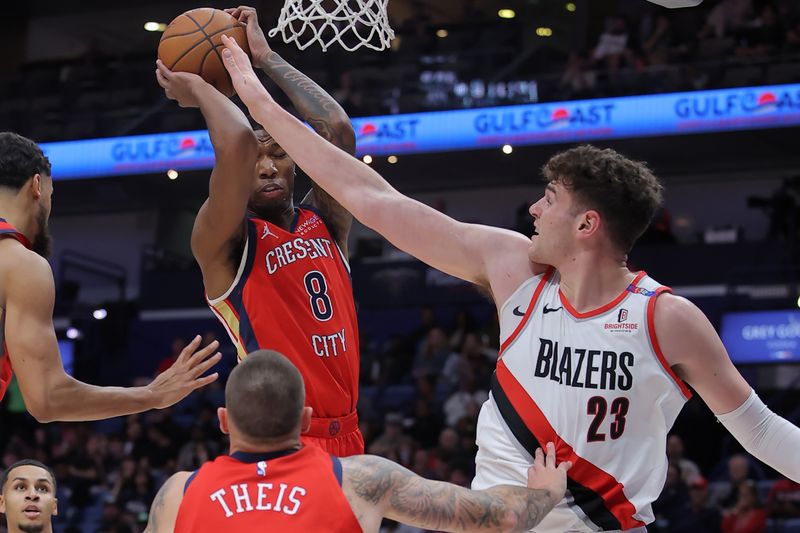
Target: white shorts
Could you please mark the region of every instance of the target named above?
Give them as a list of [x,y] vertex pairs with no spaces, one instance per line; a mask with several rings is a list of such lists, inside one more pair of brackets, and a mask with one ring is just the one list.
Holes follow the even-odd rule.
[[[489,399],[482,405],[478,419],[477,436],[476,475],[472,483],[472,489],[479,490],[499,485],[527,486],[527,471],[533,463],[533,458],[515,438],[500,414],[491,394]],[[583,515],[579,516],[580,508],[568,505],[573,498],[568,491],[565,498],[531,531],[535,533],[584,533],[602,530]],[[646,533],[646,528],[638,528],[627,532]]]

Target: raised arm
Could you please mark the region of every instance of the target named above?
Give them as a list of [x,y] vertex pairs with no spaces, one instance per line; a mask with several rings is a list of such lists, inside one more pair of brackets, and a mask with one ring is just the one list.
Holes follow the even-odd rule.
[[248,201],[253,189],[255,165],[258,154],[258,143],[245,115],[233,102],[197,75],[180,72],[172,72],[159,61],[157,68],[157,79],[168,97],[177,101],[181,107],[199,107],[207,125],[215,156],[215,164],[211,174],[208,198],[201,208],[196,218],[191,240],[192,250],[203,272],[206,290],[212,298],[228,289],[235,275],[235,266],[229,265],[232,248],[244,238],[244,223]]
[[121,416],[174,404],[196,389],[214,381],[217,377],[216,373],[206,377],[199,377],[211,366],[219,361],[220,354],[208,357],[219,345],[214,343],[194,354],[200,343],[199,336],[183,351],[174,366],[160,375],[149,386],[129,388],[92,386],[70,377],[63,369],[52,321],[54,301],[54,283],[49,264],[35,253],[18,249],[3,252],[13,254],[13,267],[6,277],[6,294],[5,341],[27,410],[40,422],[94,420]]
[[191,473],[189,472],[178,472],[168,478],[159,490],[155,497],[151,506],[145,533],[173,533],[175,526],[178,512],[183,496],[183,491],[186,481]]
[[[302,118],[323,138],[351,155],[355,155],[355,134],[348,116],[336,100],[311,79],[288,63],[278,54],[272,50],[258,22],[256,9],[247,5],[225,10],[246,25],[247,39],[254,65],[264,71],[290,99]],[[352,223],[352,215],[337,202],[315,181],[315,185],[303,201],[317,207],[333,227],[334,236],[346,254],[347,237]]]
[[572,464],[566,463],[555,467],[555,451],[551,442],[546,460],[541,449],[537,450],[534,464],[529,473],[528,487],[498,486],[479,491],[470,490],[453,484],[425,479],[397,464],[377,456],[355,456],[342,459],[344,492],[363,528],[368,531],[384,517],[427,530],[461,532],[484,531],[527,531],[536,526],[564,495],[566,484],[566,472]]
[[686,299],[670,294],[664,294],[658,297],[654,320],[656,336],[665,358],[681,377],[695,389],[722,423],[749,453],[795,481],[800,481],[800,454],[786,452],[800,449],[800,429],[774,413],[763,404],[732,363],[722,342],[712,325],[701,311]]
[[257,79],[246,55],[231,39],[224,38],[225,44],[236,56],[224,52],[223,57],[238,93],[256,120],[262,124],[303,170],[363,223],[380,233],[396,246],[438,269],[491,290],[499,306],[523,281],[539,271],[528,259],[529,239],[515,232],[479,225],[461,223],[421,203],[400,194],[371,168],[313,134],[303,124],[277,105]]

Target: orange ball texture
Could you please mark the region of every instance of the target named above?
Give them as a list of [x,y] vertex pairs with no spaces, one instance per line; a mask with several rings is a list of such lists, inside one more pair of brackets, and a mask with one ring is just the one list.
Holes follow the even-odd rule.
[[158,58],[172,71],[193,73],[199,75],[206,81],[228,97],[232,96],[235,91],[230,78],[224,66],[221,54],[224,47],[221,38],[223,34],[235,39],[239,46],[249,55],[249,49],[245,26],[232,16],[224,11],[211,8],[197,8],[181,14],[170,23],[162,35],[158,49]]

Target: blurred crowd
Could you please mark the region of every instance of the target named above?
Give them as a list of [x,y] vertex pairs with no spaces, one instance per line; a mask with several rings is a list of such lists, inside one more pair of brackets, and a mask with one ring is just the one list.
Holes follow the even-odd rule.
[[[56,470],[60,514],[55,522],[59,532],[106,533],[143,532],[154,495],[167,476],[178,470],[195,470],[205,461],[227,452],[226,437],[218,430],[216,410],[224,401],[224,380],[236,355],[226,349],[226,362],[221,364],[222,381],[195,393],[172,408],[96,423],[38,424],[17,407],[15,390],[3,404],[0,466],[6,466],[22,458],[36,458]],[[458,310],[445,327],[437,318],[432,307],[421,308],[417,329],[379,342],[363,339],[359,417],[369,453],[385,456],[428,478],[469,486],[474,473],[476,422],[480,406],[488,398],[489,380],[498,355],[496,318],[481,325],[467,310]],[[666,447],[669,472],[663,493],[653,506],[657,519],[651,530],[662,532],[713,532],[738,533],[766,531],[768,519],[773,526],[800,516],[800,485],[786,480],[774,480],[746,455],[734,455],[705,470],[685,455],[682,437],[672,434]],[[176,337],[156,371],[167,369],[186,342]],[[383,530],[410,533],[419,531],[387,522]],[[213,334],[206,334],[205,343],[213,340]]]

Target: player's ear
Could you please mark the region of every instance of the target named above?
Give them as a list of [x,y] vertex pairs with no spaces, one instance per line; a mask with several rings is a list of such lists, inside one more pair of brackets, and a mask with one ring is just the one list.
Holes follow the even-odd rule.
[[587,237],[593,235],[600,227],[600,215],[595,209],[582,212],[579,216],[577,222],[579,235],[582,237]]
[[58,499],[54,497],[54,501],[53,516],[58,516]]
[[5,514],[6,510],[5,500],[4,495],[0,494],[0,513],[1,513]]
[[313,410],[311,406],[305,406],[302,413],[301,420],[301,432],[306,432],[310,429]]
[[217,410],[221,433],[228,435],[230,434],[228,423],[227,413],[227,409],[223,407],[219,407]]
[[42,195],[42,177],[38,172],[32,176],[31,181],[31,191],[33,195],[34,199],[38,200]]

